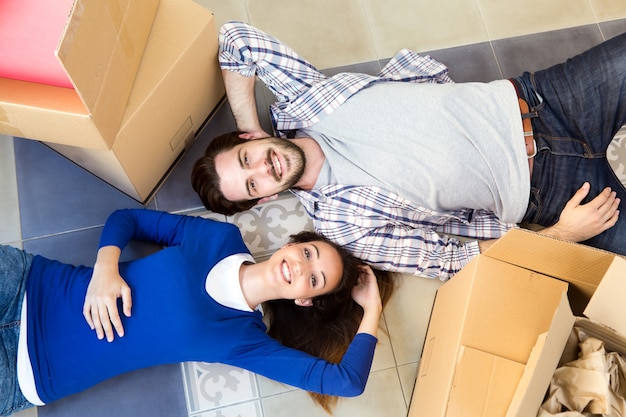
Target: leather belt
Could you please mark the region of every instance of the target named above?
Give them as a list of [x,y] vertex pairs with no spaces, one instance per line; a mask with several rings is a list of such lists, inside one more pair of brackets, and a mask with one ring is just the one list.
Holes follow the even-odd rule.
[[525,99],[522,98],[516,82],[513,80],[509,80],[514,86],[518,99],[518,103],[522,120],[523,133],[528,160],[530,177],[532,177],[534,158],[537,153],[537,148],[533,133],[531,121],[528,116],[530,112],[529,106]]

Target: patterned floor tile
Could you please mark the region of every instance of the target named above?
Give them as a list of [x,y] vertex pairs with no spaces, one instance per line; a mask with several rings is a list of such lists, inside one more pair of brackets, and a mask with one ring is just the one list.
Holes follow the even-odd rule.
[[265,259],[282,246],[288,241],[289,235],[297,233],[303,230],[312,230],[312,223],[298,199],[290,193],[283,193],[275,200],[257,206],[245,212],[229,217],[228,221],[234,223],[241,229],[244,240],[255,258],[259,260]]
[[607,159],[621,182],[626,185],[626,126],[624,126],[618,132],[607,150]]
[[218,363],[188,362],[183,365],[183,376],[186,388],[188,407],[190,414],[208,411],[256,399],[259,397],[258,389],[254,373],[242,369]]

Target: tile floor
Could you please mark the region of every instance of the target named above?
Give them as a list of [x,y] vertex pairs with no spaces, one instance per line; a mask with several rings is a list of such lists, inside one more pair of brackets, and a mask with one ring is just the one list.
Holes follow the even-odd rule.
[[[447,64],[455,81],[486,81],[548,66],[626,30],[626,4],[612,0],[532,0],[521,10],[493,0],[448,0],[423,4],[401,0],[382,3],[370,0],[352,0],[343,2],[244,0],[195,0],[215,12],[217,24],[232,19],[246,20],[276,35],[329,73],[348,70],[375,73],[396,50],[404,46],[427,53]],[[116,208],[143,206],[36,141],[0,136],[0,241],[73,264],[92,264],[99,234],[107,215]],[[115,378],[89,390],[41,408],[20,413],[19,417],[129,416],[266,417],[327,415],[310,401],[305,393],[243,371],[214,364],[188,363],[151,368]],[[341,401],[335,412],[335,416],[405,416],[410,398],[433,298],[440,283],[434,280],[400,276],[399,287],[384,313],[383,330],[365,395]],[[226,220],[237,223],[256,257],[264,257],[283,242],[288,234],[311,226],[297,201],[286,193],[279,200]],[[222,105],[199,134],[196,143],[176,166],[147,207],[204,216],[215,216],[202,208],[189,183],[190,168],[212,137],[235,128],[227,104]],[[626,135],[624,131],[609,154],[619,175],[625,178]],[[133,245],[124,256],[135,257],[152,249],[146,246]],[[272,98],[261,88],[259,106]],[[541,17],[532,12],[540,8],[546,11]],[[297,18],[305,13],[308,19]]]

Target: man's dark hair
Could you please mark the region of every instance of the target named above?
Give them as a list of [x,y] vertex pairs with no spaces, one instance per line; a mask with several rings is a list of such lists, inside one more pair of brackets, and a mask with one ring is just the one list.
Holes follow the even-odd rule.
[[232,215],[239,212],[247,210],[254,206],[260,199],[232,201],[225,198],[220,188],[220,180],[215,167],[215,157],[221,153],[227,151],[247,140],[239,137],[242,132],[237,131],[224,134],[213,139],[209,144],[205,152],[204,156],[197,160],[192,171],[191,179],[192,187],[196,191],[205,207],[212,211],[226,215]]

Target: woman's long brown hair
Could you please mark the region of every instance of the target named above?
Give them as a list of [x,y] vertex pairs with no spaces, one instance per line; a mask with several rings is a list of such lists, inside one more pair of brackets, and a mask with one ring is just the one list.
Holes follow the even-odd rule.
[[[267,302],[264,306],[269,322],[269,335],[277,339],[285,346],[300,350],[333,363],[339,363],[347,350],[357,331],[363,315],[363,309],[351,297],[352,288],[356,285],[359,274],[359,267],[363,262],[349,254],[342,248],[322,236],[312,232],[304,232],[290,237],[293,242],[325,241],[337,249],[343,261],[343,276],[338,288],[332,292],[313,299],[313,306],[307,307],[298,306],[291,300],[275,300]],[[393,274],[385,271],[373,270],[376,275],[382,302],[384,307],[394,289]],[[330,414],[339,397],[309,392],[312,399]]]

